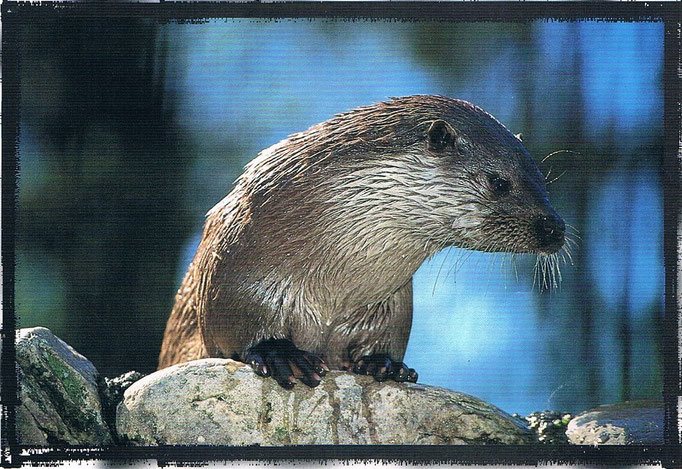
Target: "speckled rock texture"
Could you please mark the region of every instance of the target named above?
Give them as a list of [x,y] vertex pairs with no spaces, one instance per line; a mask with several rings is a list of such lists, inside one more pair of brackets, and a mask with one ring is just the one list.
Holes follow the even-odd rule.
[[20,389],[18,397],[21,403],[16,413],[17,436],[21,444],[40,445],[71,444],[75,445],[100,446],[112,443],[112,438],[108,428],[102,417],[97,381],[98,374],[93,364],[45,328],[22,329],[17,332],[16,351]]
[[568,440],[566,434],[566,429],[568,424],[572,418],[571,414],[554,411],[546,410],[533,412],[524,418],[515,413],[513,416],[524,419],[528,424],[529,429],[535,434],[539,443],[548,444],[568,444]]
[[312,389],[298,383],[293,390],[282,389],[274,380],[257,377],[249,367],[235,361],[222,359],[204,359],[173,366],[154,373],[138,381],[126,390],[123,401],[118,405],[116,427],[120,438],[130,444],[215,445],[374,444],[472,444],[501,443],[516,444],[533,442],[533,437],[524,424],[491,405],[465,394],[426,385],[390,382],[378,383],[371,377],[336,371],[330,372],[317,388]]
[[578,415],[569,422],[566,433],[570,443],[587,445],[663,444],[664,409],[662,401],[630,401],[616,404],[600,406],[582,413]]

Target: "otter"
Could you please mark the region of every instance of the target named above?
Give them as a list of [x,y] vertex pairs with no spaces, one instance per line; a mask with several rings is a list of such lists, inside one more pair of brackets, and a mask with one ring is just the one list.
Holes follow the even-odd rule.
[[330,368],[372,375],[378,380],[417,381],[417,373],[402,362],[412,322],[412,275],[425,260],[449,245],[476,250],[552,255],[564,246],[565,224],[549,202],[543,175],[520,139],[484,110],[466,101],[439,96],[419,95],[396,98],[352,110],[292,135],[261,152],[245,168],[231,192],[208,212],[200,245],[180,287],[165,332],[158,368],[205,357],[234,358],[250,365],[259,376],[272,376],[282,387],[291,388],[298,380],[314,388]]

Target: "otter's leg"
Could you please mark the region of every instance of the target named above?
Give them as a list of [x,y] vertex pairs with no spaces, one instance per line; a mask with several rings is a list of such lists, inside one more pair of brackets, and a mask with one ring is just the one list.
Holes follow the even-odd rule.
[[316,387],[329,369],[325,363],[318,357],[308,352],[298,349],[289,339],[266,339],[249,348],[242,360],[251,366],[258,375],[265,377],[271,376],[283,387],[288,389],[294,386],[297,377],[304,383],[310,387]]
[[[247,295],[231,290],[229,279],[214,276],[206,288],[204,312],[201,323],[202,339],[208,355],[212,357],[229,357],[249,364],[257,374],[264,377],[271,376],[283,387],[291,388],[298,378],[308,386],[315,387],[329,368],[321,359],[306,351],[298,349],[291,340],[286,339],[287,333],[278,311],[270,309],[252,299]],[[221,269],[228,272],[232,269]]]
[[[222,305],[220,293],[208,296],[214,301],[207,302],[202,329],[202,336],[209,356],[218,357],[230,357],[250,365],[258,375],[265,377],[271,376],[283,387],[290,388],[295,384],[297,378],[310,387],[316,387],[329,368],[321,359],[306,351],[298,349],[290,339],[285,339],[274,313],[244,299],[238,304],[234,303],[226,307]],[[252,312],[237,314],[224,312],[233,310]]]
[[363,323],[359,321],[359,327],[354,331],[354,335],[363,337],[363,341],[354,343],[349,352],[352,360],[352,367],[348,367],[355,373],[373,375],[377,381],[392,379],[399,382],[407,381],[416,383],[418,376],[415,370],[406,366],[402,361],[407,345],[411,328],[412,318],[412,279],[393,294],[389,299],[376,305],[374,310],[370,316],[372,319],[365,330],[359,330]]

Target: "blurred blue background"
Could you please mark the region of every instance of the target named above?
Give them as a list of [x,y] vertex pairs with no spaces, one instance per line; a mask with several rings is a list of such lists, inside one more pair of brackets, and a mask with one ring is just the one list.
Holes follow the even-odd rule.
[[214,20],[199,24],[159,23],[142,20],[64,20],[27,23],[22,30],[19,206],[17,221],[16,301],[20,327],[47,326],[91,360],[106,377],[130,370],[153,371],[173,297],[198,242],[205,213],[229,191],[244,165],[265,147],[347,109],[397,96],[413,94],[440,94],[472,101],[494,115],[513,132],[523,132],[525,144],[538,161],[551,152],[563,149],[540,166],[544,174],[551,170],[550,199],[565,220],[579,230],[581,240],[573,252],[573,265],[563,265],[560,288],[542,291],[533,285],[534,258],[448,249],[423,265],[414,276],[415,316],[405,361],[420,373],[420,382],[467,392],[489,401],[511,413],[548,409],[576,412],[594,405],[635,398],[660,398],[662,390],[661,332],[663,309],[662,200],[662,23],[549,22],[509,23],[475,23],[302,20]]

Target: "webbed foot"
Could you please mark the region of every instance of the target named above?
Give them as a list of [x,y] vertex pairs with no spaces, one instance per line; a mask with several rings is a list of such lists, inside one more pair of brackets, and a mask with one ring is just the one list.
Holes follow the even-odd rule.
[[377,381],[383,381],[387,379],[391,379],[398,382],[404,382],[406,381],[416,383],[418,378],[418,373],[413,369],[407,367],[403,362],[397,361],[393,361],[387,354],[375,354],[363,356],[355,362],[351,370],[357,374],[373,375]]
[[308,352],[298,349],[289,339],[267,339],[249,348],[246,353],[244,362],[250,365],[256,374],[263,377],[271,376],[284,388],[291,389],[298,378],[309,387],[316,387],[321,382],[321,378],[330,370],[322,359]]

